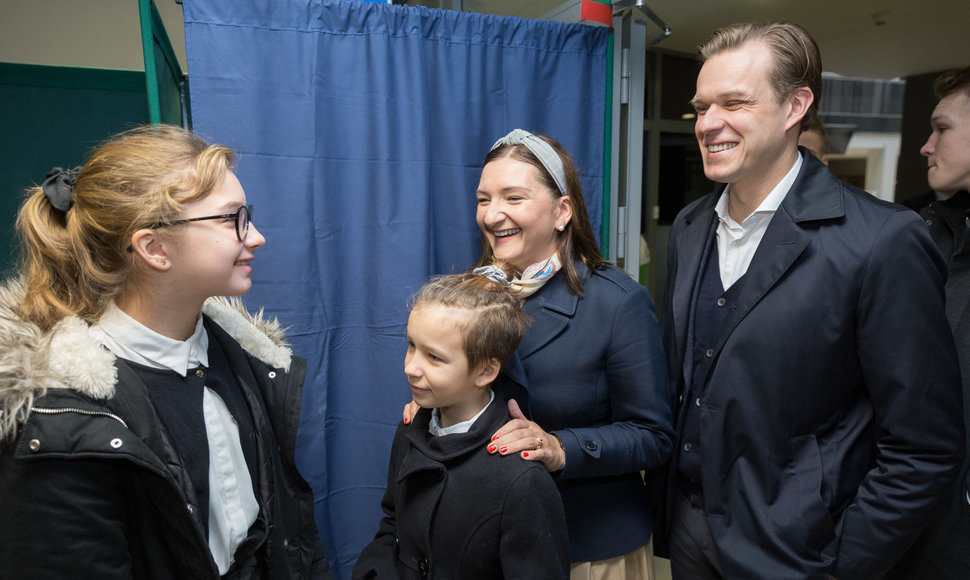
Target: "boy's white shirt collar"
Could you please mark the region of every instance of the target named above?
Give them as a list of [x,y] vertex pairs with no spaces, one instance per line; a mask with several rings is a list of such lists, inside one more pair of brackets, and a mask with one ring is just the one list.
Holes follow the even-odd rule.
[[92,337],[119,357],[151,368],[172,370],[184,377],[190,369],[200,365],[208,367],[208,336],[204,328],[202,316],[199,316],[193,334],[185,341],[176,340],[159,334],[138,322],[111,302],[98,322],[90,327],[89,332]]
[[446,427],[439,427],[438,419],[440,410],[436,408],[432,410],[432,414],[428,429],[433,436],[443,436],[453,434],[468,432],[474,423],[485,411],[494,400],[494,392],[489,388],[490,398],[488,402],[475,416],[468,420]]

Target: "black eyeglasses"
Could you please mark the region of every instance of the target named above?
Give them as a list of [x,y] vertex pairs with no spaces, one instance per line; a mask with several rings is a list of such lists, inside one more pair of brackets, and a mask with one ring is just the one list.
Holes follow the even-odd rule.
[[252,219],[253,205],[251,204],[246,206],[242,206],[235,212],[228,214],[216,215],[176,220],[169,222],[162,222],[154,224],[150,227],[155,228],[168,227],[191,222],[218,219],[222,219],[235,218],[235,229],[237,237],[240,242],[244,242],[248,234],[249,226]]

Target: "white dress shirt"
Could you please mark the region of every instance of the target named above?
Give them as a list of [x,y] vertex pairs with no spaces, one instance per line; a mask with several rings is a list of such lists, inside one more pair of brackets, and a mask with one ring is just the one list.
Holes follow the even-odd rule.
[[468,420],[446,427],[439,427],[439,411],[437,408],[433,409],[431,418],[428,429],[433,436],[441,436],[458,433],[464,433],[468,432],[474,423],[484,412],[494,400],[494,392],[489,388],[490,398],[488,402],[475,416]]
[[730,184],[726,187],[714,208],[719,218],[716,234],[720,273],[723,288],[727,290],[746,272],[772,218],[791,188],[802,164],[802,157],[800,151],[798,157],[787,174],[772,190],[757,208],[739,224],[730,216],[728,211]]
[[[221,575],[226,573],[232,564],[235,551],[247,535],[259,512],[251,478],[242,449],[237,425],[224,401],[210,387],[205,387],[203,394],[203,412],[209,448],[209,489],[208,540],[210,551]],[[111,302],[97,324],[91,326],[89,332],[94,339],[120,358],[155,369],[171,370],[185,377],[188,370],[200,365],[208,367],[208,348],[209,340],[200,315],[193,334],[186,341],[180,341],[158,334],[132,318]]]

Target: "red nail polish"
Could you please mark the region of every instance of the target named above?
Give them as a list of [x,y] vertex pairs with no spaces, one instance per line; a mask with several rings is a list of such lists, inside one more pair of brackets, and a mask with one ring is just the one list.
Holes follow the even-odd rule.
[[529,457],[529,453],[526,451],[525,450],[522,454],[523,459],[524,458],[528,458]]
[[505,454],[508,450],[508,448],[504,446],[499,449],[500,453]]
[[487,451],[490,453],[494,453],[494,452],[496,448],[494,444],[492,444],[487,447]]
[[491,441],[494,441],[498,439],[499,437],[499,435],[494,435],[491,439]]
[[410,419],[408,418],[404,418],[404,424],[406,424],[406,425],[410,423]]

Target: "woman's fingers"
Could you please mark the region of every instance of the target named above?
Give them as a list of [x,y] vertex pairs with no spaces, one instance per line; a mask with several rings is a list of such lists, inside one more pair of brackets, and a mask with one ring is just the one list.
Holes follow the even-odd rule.
[[534,423],[524,419],[511,419],[492,435],[491,441],[495,441],[501,438],[505,438],[507,442],[517,435],[519,431],[528,431],[531,429],[538,431],[542,430]]
[[508,403],[509,415],[514,419],[521,419],[526,420],[526,418],[522,412],[516,400],[514,399],[509,399]]
[[402,415],[402,419],[405,424],[410,424],[420,407],[419,407],[417,403],[412,400],[411,402],[407,403],[404,407]]
[[536,424],[532,422],[515,419],[507,423],[494,435],[487,448],[488,452],[505,455],[517,453],[524,451],[538,451],[549,447],[550,440],[554,442],[554,438],[545,432]]
[[521,459],[528,461],[538,461],[542,463],[548,471],[553,472],[561,468],[563,461],[557,448],[548,448],[544,447],[536,450],[520,452]]

